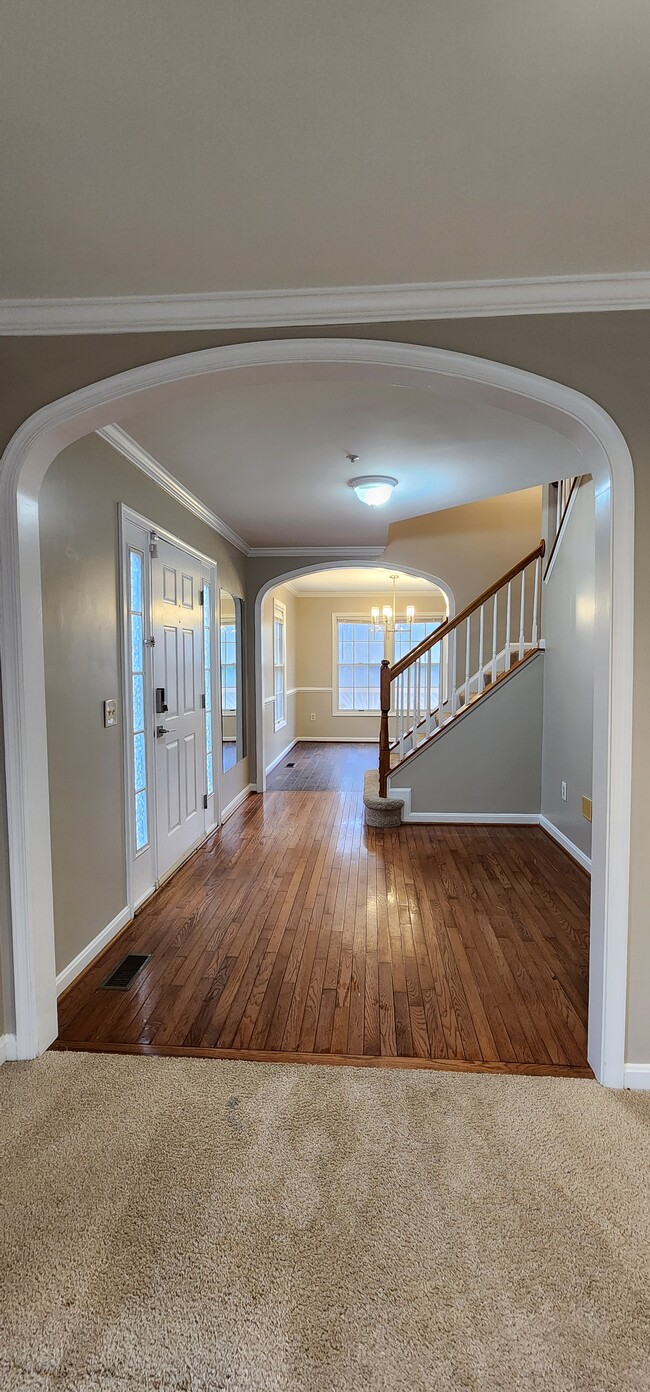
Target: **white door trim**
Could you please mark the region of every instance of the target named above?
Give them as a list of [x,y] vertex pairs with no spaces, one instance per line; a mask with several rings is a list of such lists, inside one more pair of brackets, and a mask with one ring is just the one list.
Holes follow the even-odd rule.
[[[147,621],[149,632],[153,633],[152,584],[152,557],[148,543],[154,535],[193,557],[202,568],[202,584],[208,576],[212,594],[211,641],[214,655],[218,652],[216,620],[217,612],[214,599],[217,583],[217,564],[215,560],[122,502],[119,506],[120,586],[120,610],[122,669],[123,741],[125,809],[125,839],[127,903],[132,917],[139,904],[162,882],[159,872],[155,809],[156,805],[156,767],[153,725],[153,668],[149,652],[146,706],[148,724],[146,728],[150,786],[152,795],[148,811],[151,843],[153,881],[145,893],[135,896],[133,885],[134,846],[135,842],[133,801],[131,781],[131,758],[128,714],[131,697],[130,684],[130,655],[127,602],[127,567],[128,541],[126,532],[129,525],[139,530],[146,539],[145,554]],[[220,781],[215,775],[213,812],[204,816],[204,831],[206,836],[220,825]],[[221,729],[217,725],[213,704],[213,771],[221,762]],[[187,854],[194,854],[195,846]]]
[[596,506],[596,608],[595,647],[593,879],[590,988],[589,1059],[599,1080],[614,1086],[622,1086],[625,1041],[631,781],[634,561],[634,474],[628,447],[617,425],[598,404],[573,389],[510,366],[432,348],[386,342],[308,338],[230,345],[148,364],[87,387],[40,409],[20,427],[5,450],[0,466],[1,658],[3,674],[17,1045],[18,1057],[31,1057],[45,1049],[57,1033],[56,1004],[38,512],[39,487],[50,463],[68,443],[114,420],[115,402],[128,397],[134,412],[151,387],[211,374],[216,389],[237,370],[240,380],[262,381],[282,363],[287,377],[306,379],[310,372],[404,385],[444,379],[446,388],[461,400],[482,399],[540,421],[570,439],[584,453],[584,469],[594,475]]

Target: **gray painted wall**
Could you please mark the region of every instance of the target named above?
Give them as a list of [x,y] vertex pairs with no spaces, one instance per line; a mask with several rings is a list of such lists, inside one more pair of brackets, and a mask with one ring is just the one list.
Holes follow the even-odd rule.
[[[126,890],[122,726],[104,730],[102,704],[105,697],[117,696],[121,708],[121,659],[118,620],[119,570],[118,547],[118,504],[122,502],[218,562],[218,584],[239,597],[245,594],[245,557],[94,434],[71,445],[50,466],[40,493],[40,519],[47,718],[57,972],[61,971],[126,905]],[[224,776],[223,801],[226,805],[248,782],[248,760],[243,760]]]
[[[546,645],[544,664],[544,706],[542,772],[542,814],[577,847],[587,855],[591,856],[591,824],[581,816],[581,796],[592,796],[593,724],[593,648],[595,563],[594,484],[589,480],[581,484],[547,585],[542,586],[542,630]],[[567,802],[561,799],[561,782],[567,782]]]
[[431,814],[474,813],[538,814],[540,808],[543,682],[544,656],[538,655],[498,685],[493,692],[394,775],[391,785],[411,789],[411,811]]

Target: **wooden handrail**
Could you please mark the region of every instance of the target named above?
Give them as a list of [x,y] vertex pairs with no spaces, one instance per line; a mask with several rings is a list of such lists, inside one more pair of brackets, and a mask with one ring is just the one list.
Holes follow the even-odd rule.
[[452,619],[448,619],[388,670],[390,683],[428,651],[439,643],[501,589],[538,558],[543,558],[545,551],[545,543],[543,539],[535,549],[503,575],[468,606]]
[[575,494],[582,480],[582,476],[575,476],[572,482],[550,551],[547,564],[544,573],[544,580],[549,573],[556,551],[559,546],[567,516]]

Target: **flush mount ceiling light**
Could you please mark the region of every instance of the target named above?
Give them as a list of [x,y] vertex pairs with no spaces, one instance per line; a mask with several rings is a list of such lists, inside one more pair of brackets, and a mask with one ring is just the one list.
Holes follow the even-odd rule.
[[[378,507],[383,505],[389,500],[398,481],[394,478],[387,476],[376,476],[370,475],[356,477],[349,480],[349,485],[355,492],[359,500],[371,507]],[[359,456],[347,455],[351,462],[357,462]]]

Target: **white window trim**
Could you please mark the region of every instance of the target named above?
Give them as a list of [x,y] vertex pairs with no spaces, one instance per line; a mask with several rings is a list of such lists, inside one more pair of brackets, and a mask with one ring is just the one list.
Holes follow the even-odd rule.
[[[342,710],[338,704],[339,681],[338,676],[338,622],[369,622],[368,613],[348,612],[332,612],[332,645],[331,649],[332,695],[332,716],[336,718],[379,718],[381,710]],[[394,634],[385,635],[384,648],[384,655],[392,665],[394,661]],[[447,617],[446,613],[440,614],[422,614],[418,613],[414,622],[430,622],[443,623]]]
[[[287,638],[286,605],[278,600],[273,600],[272,640],[272,669],[274,733],[286,727],[287,723],[287,701],[288,697],[286,673],[287,665]],[[278,722],[276,718],[276,701],[275,678],[276,670],[281,670],[283,678],[283,719]],[[283,664],[276,666],[275,660],[275,625],[277,618],[281,621],[283,628]]]

